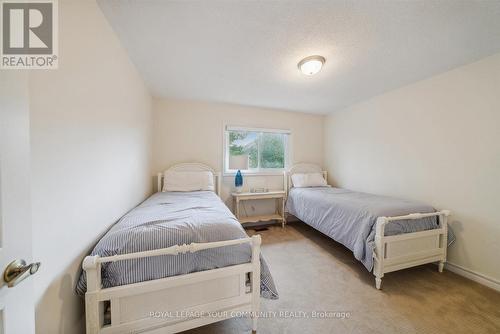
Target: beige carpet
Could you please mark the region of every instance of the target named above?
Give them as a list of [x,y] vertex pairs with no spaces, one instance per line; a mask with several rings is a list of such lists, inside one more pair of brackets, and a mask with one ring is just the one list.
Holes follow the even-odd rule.
[[[500,333],[500,293],[463,278],[450,272],[438,273],[436,265],[427,265],[388,274],[384,278],[381,292],[375,289],[373,275],[354,259],[352,252],[301,222],[289,224],[284,230],[275,225],[267,231],[258,232],[263,236],[263,253],[269,265],[280,295],[280,300],[262,300],[262,311],[276,311],[305,312],[310,318],[299,317],[286,319],[282,317],[259,319],[258,333],[464,333]],[[246,318],[236,318],[206,326],[184,333],[251,333],[250,320]],[[328,318],[311,318],[313,311],[327,311]],[[334,312],[347,312],[343,320],[339,313],[336,318]],[[253,234],[254,230],[248,230],[248,234]]]

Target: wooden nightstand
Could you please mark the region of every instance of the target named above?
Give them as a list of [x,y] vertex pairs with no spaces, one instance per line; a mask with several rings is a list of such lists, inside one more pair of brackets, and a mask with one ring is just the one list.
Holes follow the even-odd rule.
[[[281,221],[283,228],[286,222],[285,217],[285,205],[286,191],[268,191],[270,192],[254,193],[248,192],[240,193],[232,192],[235,214],[240,223],[243,224],[253,222],[257,222],[274,220]],[[265,199],[275,199],[276,205],[276,209],[274,214],[241,217],[240,212],[240,202],[248,200],[263,200]]]

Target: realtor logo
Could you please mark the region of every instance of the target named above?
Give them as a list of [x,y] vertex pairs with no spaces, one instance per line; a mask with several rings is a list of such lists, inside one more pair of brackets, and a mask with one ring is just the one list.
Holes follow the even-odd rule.
[[58,64],[57,49],[57,4],[56,0],[42,0],[24,1],[0,0],[2,21],[1,28],[1,69],[56,69]]

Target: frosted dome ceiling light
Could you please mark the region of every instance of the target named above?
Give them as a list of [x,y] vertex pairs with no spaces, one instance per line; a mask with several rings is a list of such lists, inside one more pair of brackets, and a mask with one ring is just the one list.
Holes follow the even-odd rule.
[[317,55],[312,55],[314,56],[310,56],[303,59],[298,63],[298,67],[303,74],[308,75],[313,75],[319,72],[325,62],[325,58],[321,56]]

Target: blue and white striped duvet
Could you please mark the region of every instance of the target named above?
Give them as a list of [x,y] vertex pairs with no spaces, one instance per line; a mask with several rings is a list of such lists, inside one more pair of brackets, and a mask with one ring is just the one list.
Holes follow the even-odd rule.
[[[126,215],[107,232],[94,248],[91,255],[108,256],[164,248],[179,244],[213,242],[247,237],[246,233],[234,216],[215,193],[208,191],[196,192],[170,192],[156,193]],[[200,251],[193,253],[152,257],[102,264],[102,283],[105,288],[217,268],[249,262],[251,258],[251,248],[249,244],[244,244]],[[275,299],[278,295],[272,278],[266,263],[261,256],[261,293],[263,297]],[[86,290],[86,281],[85,272],[82,272],[76,290],[82,296]]]

